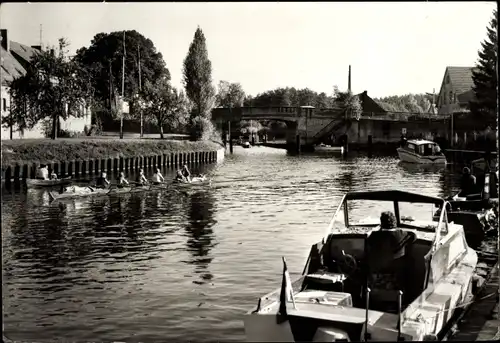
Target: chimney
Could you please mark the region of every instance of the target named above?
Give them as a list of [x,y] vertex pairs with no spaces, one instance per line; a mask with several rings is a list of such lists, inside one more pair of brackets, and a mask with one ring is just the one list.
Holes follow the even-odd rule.
[[351,65],[349,65],[348,80],[348,91],[351,92]]
[[51,56],[55,56],[55,50],[54,49],[50,49],[50,52]]
[[8,38],[8,34],[7,29],[2,29],[0,30],[1,40],[1,45],[6,51],[10,52],[10,42]]

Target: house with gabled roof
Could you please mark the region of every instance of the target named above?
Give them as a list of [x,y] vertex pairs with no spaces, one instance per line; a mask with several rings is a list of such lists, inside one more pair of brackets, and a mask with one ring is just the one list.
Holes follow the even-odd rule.
[[[7,117],[10,113],[10,84],[14,79],[25,75],[30,64],[32,57],[42,51],[41,46],[30,46],[9,40],[7,29],[0,29],[0,42],[1,48],[0,53],[1,63],[0,72],[1,94],[0,112],[2,120],[1,135],[1,139],[34,138],[45,138],[42,123],[37,124],[33,129],[20,131],[15,128],[5,128],[3,124],[3,118]],[[83,118],[69,118],[66,120],[60,120],[60,128],[64,130],[80,132],[84,130],[84,125],[91,125],[91,116],[89,111]]]
[[467,111],[469,106],[469,101],[474,99],[472,72],[477,69],[473,67],[458,67],[448,66],[445,71],[440,90],[437,103],[438,110],[438,114],[449,114],[454,112]]

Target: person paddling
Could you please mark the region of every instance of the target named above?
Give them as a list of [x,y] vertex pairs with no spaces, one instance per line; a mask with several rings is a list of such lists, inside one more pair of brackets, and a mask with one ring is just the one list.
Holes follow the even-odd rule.
[[191,174],[186,164],[183,167],[182,171],[182,175],[186,178],[187,182],[191,182]]
[[182,170],[178,170],[176,173],[175,181],[182,182],[188,182],[186,178],[184,176],[182,172]]
[[127,181],[124,175],[124,172],[120,172],[118,183],[118,187],[121,188],[128,186],[129,186],[129,184],[128,179]]
[[144,185],[148,184],[148,180],[146,178],[144,174],[144,170],[142,169],[140,169],[139,174],[136,180],[136,182],[140,185]]
[[152,178],[152,182],[156,184],[159,184],[164,182],[165,181],[163,176],[159,168],[157,168],[155,173]]
[[104,172],[102,172],[100,177],[97,178],[95,187],[98,188],[105,188],[109,186],[110,184],[109,180],[107,178],[107,174]]
[[46,180],[49,180],[49,172],[47,168],[47,166],[42,164],[42,166],[41,164],[37,170],[36,177],[36,179]]

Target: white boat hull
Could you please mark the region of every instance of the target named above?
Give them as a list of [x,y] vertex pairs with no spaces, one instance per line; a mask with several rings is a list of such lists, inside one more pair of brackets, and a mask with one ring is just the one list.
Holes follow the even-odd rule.
[[[443,277],[432,289],[428,289],[410,304],[402,314],[402,320],[401,335],[405,341],[421,341],[441,334],[445,326],[456,313],[457,309],[464,307],[472,301],[470,286],[474,272],[474,267],[477,263],[477,255],[474,250],[469,248],[467,255],[461,263],[455,267],[451,273]],[[248,342],[295,342],[289,319],[278,325],[276,315],[279,305],[279,300],[255,313],[247,313],[244,319],[245,333]],[[290,303],[286,303],[292,316],[298,315],[309,316],[324,316],[326,320],[348,322],[354,324],[363,325],[365,318],[365,310],[337,304],[324,304],[322,313],[313,314],[309,304],[297,302],[296,310],[292,310]],[[368,330],[370,334],[370,341],[397,341],[397,315],[393,314],[370,310]],[[331,342],[339,339],[346,338],[350,341],[357,341],[349,337],[347,333],[333,326],[319,327],[313,341],[322,342]],[[301,293],[295,293],[296,297]]]
[[437,155],[423,156],[407,150],[400,148],[397,149],[398,155],[401,161],[409,163],[426,164],[445,164],[447,163],[445,155]]

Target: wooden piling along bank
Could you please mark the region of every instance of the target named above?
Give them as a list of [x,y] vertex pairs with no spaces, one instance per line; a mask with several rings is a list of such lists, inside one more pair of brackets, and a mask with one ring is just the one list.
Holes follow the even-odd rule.
[[7,182],[24,180],[28,178],[35,178],[37,168],[42,163],[47,165],[50,173],[53,171],[57,174],[59,178],[68,177],[76,177],[88,175],[94,175],[102,172],[106,172],[110,175],[116,175],[121,171],[133,171],[142,168],[145,170],[158,167],[176,168],[186,164],[190,165],[199,164],[208,164],[216,162],[221,159],[221,155],[220,151],[204,151],[202,152],[175,152],[158,155],[130,157],[113,157],[102,159],[96,159],[54,162],[45,163],[42,161],[28,165],[27,164],[21,165],[6,166],[2,167],[2,179]]

